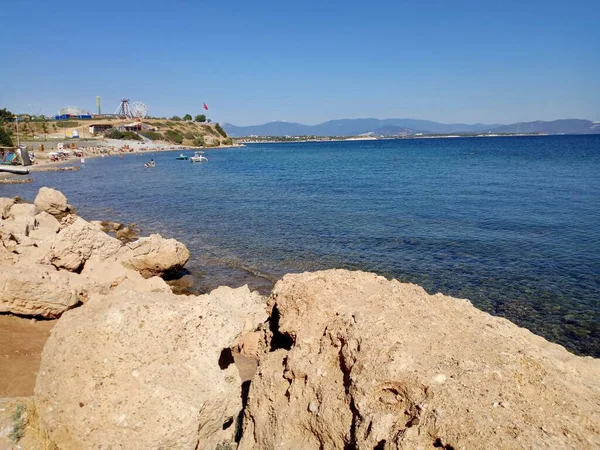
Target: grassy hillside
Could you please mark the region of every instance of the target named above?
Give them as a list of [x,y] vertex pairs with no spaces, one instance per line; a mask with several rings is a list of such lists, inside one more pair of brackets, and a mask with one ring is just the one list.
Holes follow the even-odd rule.
[[[150,126],[153,130],[142,130],[139,134],[153,141],[187,145],[212,147],[232,144],[231,140],[218,124],[154,119],[142,120],[142,124]],[[75,130],[79,131],[79,136],[83,139],[95,138],[102,139],[102,135],[94,136],[90,134],[89,129],[90,124],[110,124],[116,127],[134,122],[133,120],[109,119],[95,120],[38,121],[19,122],[19,134],[22,141],[28,141],[40,139],[64,138]],[[8,123],[6,127],[13,138],[16,134],[16,123]]]

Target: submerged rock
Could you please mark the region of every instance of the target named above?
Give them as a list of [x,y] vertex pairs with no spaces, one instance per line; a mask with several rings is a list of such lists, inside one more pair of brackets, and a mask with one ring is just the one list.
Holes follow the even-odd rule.
[[263,354],[250,390],[240,449],[415,449],[420,448],[487,449],[558,448],[588,449],[600,447],[600,361],[577,356],[505,320],[477,310],[467,301],[440,295],[428,295],[422,288],[366,273],[333,270],[322,272],[288,275],[276,284],[272,297],[272,331],[266,335],[270,342],[270,351]]
[[245,287],[240,289],[220,288],[207,295],[184,297],[169,294],[125,292],[94,296],[83,306],[64,315],[56,325],[44,349],[35,391],[35,401],[41,424],[53,442],[64,450],[87,448],[168,449],[215,449],[221,443],[233,443],[238,417],[242,408],[242,384],[230,352],[240,336],[266,320],[265,300]]

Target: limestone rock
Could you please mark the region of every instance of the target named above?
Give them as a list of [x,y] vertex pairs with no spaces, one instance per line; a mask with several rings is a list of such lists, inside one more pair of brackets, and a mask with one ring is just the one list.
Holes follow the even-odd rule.
[[10,209],[10,215],[16,218],[21,217],[29,217],[33,218],[37,212],[35,204],[25,203],[15,203]]
[[86,221],[80,218],[76,218],[72,223],[61,230],[57,235],[48,254],[45,256],[44,261],[57,267],[66,269],[72,271],[77,271],[81,269],[85,261],[93,257],[102,260],[113,258],[118,253],[122,246],[121,242],[100,231]]
[[0,272],[0,312],[7,312],[15,314],[41,316],[51,318],[59,317],[65,311],[76,305],[79,301],[77,290],[72,283],[71,274],[57,271],[53,266],[29,265],[25,267],[18,267],[4,266]]
[[135,270],[126,268],[121,264],[114,260],[100,260],[93,258],[86,262],[81,272],[82,282],[84,284],[87,295],[94,293],[108,294],[111,289],[118,291],[133,290],[140,292],[158,292],[171,293],[171,289],[164,280],[158,277],[154,277],[146,279],[139,273]]
[[10,211],[11,207],[15,204],[15,200],[11,198],[0,198],[0,219],[6,219],[10,217]]
[[70,208],[67,202],[67,198],[60,191],[46,187],[41,187],[34,201],[35,206],[41,211],[44,211],[54,216],[61,216],[68,212]]
[[41,424],[55,444],[63,450],[87,448],[138,449],[216,449],[218,444],[233,442],[237,419],[241,409],[241,381],[228,349],[234,344],[249,322],[255,327],[266,318],[264,301],[245,287],[240,289],[220,288],[208,295],[184,297],[161,293],[114,292],[107,296],[94,296],[84,305],[65,314],[56,325],[44,349],[35,391],[35,401]]
[[181,269],[189,259],[190,253],[185,245],[174,239],[167,239],[163,238],[158,234],[154,234],[147,237],[141,238],[136,241],[126,244],[119,257],[120,261],[126,266],[134,269],[141,273],[144,277],[159,276]]
[[419,449],[439,448],[468,449],[512,449],[535,448],[586,449],[600,448],[600,360],[573,356],[563,348],[509,322],[477,310],[467,301],[440,295],[429,295],[420,287],[366,273],[333,270],[286,276],[276,284],[270,301],[273,306],[272,332],[268,333],[273,351],[264,354],[251,385],[240,449]]

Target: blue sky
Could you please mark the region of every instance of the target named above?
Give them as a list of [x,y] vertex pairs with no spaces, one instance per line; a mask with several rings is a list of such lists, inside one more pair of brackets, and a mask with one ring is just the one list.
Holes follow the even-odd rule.
[[61,106],[73,105],[94,111],[96,94],[102,96],[103,112],[114,112],[122,96],[147,103],[150,115],[165,116],[202,113],[202,101],[210,105],[209,116],[216,121],[245,125],[281,120],[313,124],[336,118],[418,118],[445,122],[496,123],[567,118],[600,119],[600,1],[594,0],[413,1],[247,1],[111,1],[95,2],[0,0],[0,13],[12,26],[10,35],[5,34],[0,70],[0,106],[18,112],[54,114]]

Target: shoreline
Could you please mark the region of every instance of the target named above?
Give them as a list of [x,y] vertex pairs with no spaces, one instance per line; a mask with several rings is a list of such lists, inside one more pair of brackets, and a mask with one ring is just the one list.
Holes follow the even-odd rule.
[[[34,449],[40,436],[61,448],[85,448],[136,442],[141,449],[159,444],[176,449],[182,435],[191,436],[189,448],[212,448],[224,441],[230,449],[249,450],[277,447],[277,443],[293,449],[298,442],[334,443],[340,449],[349,435],[364,448],[377,448],[378,442],[401,438],[403,447],[430,448],[432,440],[453,448],[477,448],[499,438],[511,449],[543,445],[552,448],[589,447],[600,438],[597,404],[600,393],[600,359],[577,356],[515,324],[477,309],[468,300],[426,293],[422,287],[366,272],[337,269],[284,275],[266,298],[244,286],[234,289],[221,286],[202,296],[175,295],[163,280],[168,271],[184,267],[191,254],[181,242],[154,235],[126,244],[103,232],[104,225],[75,216],[64,195],[52,189],[40,188],[33,205],[2,198],[2,257],[7,266],[0,280],[7,288],[0,303],[6,313],[0,317],[0,334],[8,352],[0,358],[3,374],[0,395],[21,398],[15,403],[0,397],[0,424],[8,430],[22,427],[21,444]],[[376,433],[356,429],[358,414],[378,420]],[[27,424],[10,423],[21,421],[18,407],[32,412]],[[181,411],[200,411],[189,419],[181,420]],[[306,424],[319,419],[319,427],[307,429]],[[115,413],[127,416],[127,421],[114,421]],[[161,417],[161,428],[156,429],[156,416]],[[407,432],[398,434],[398,422]],[[150,251],[135,251],[146,244]],[[53,321],[38,321],[40,315]]]

